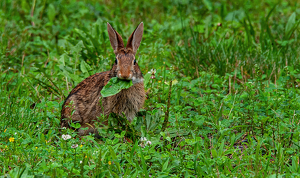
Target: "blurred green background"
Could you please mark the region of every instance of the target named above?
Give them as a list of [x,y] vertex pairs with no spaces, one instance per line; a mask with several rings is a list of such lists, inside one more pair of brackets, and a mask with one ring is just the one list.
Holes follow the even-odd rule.
[[245,73],[251,76],[253,67],[256,63],[263,71],[270,74],[273,69],[287,65],[294,66],[299,64],[298,22],[297,16],[299,10],[297,1],[276,1],[272,0],[262,1],[212,1],[208,0],[198,1],[181,0],[177,1],[95,1],[91,0],[85,1],[61,1],[57,0],[49,1],[23,0],[2,0],[0,4],[2,8],[0,12],[1,34],[1,68],[5,69],[9,67],[20,70],[23,65],[28,72],[35,64],[48,61],[56,62],[55,58],[63,54],[69,43],[76,45],[78,40],[82,40],[85,50],[81,52],[79,58],[84,60],[89,64],[101,69],[107,67],[102,65],[101,57],[112,59],[112,50],[109,44],[106,29],[106,22],[110,22],[122,36],[126,40],[135,27],[143,20],[146,27],[142,44],[138,54],[144,70],[162,67],[162,62],[166,62],[168,66],[172,65],[184,75],[194,77],[198,75],[199,71],[206,70],[213,65],[217,73],[223,75],[237,68],[243,67]]

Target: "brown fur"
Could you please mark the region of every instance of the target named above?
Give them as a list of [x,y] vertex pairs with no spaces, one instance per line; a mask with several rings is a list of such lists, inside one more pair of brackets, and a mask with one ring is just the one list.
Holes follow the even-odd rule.
[[[132,34],[129,39],[125,49],[121,36],[112,28],[110,24],[107,24],[108,32],[110,39],[110,41],[116,55],[117,64],[116,62],[110,71],[95,74],[87,78],[77,85],[70,93],[63,105],[61,113],[61,127],[69,127],[71,121],[80,123],[82,128],[88,127],[88,130],[79,129],[79,135],[85,135],[91,132],[97,134],[93,124],[98,121],[98,117],[102,115],[108,116],[112,112],[122,116],[124,114],[130,122],[134,118],[136,113],[142,108],[145,100],[145,94],[142,74],[137,63],[135,63],[135,55],[141,41],[143,30],[143,23],[141,23]],[[108,82],[111,78],[116,76],[122,79],[133,81],[134,85],[128,89],[123,90],[117,94],[109,97],[103,98],[100,104],[100,100],[102,97],[100,93],[102,89]]]

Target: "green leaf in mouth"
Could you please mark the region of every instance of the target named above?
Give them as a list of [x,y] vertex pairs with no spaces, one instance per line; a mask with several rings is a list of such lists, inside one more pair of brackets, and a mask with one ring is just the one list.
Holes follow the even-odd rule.
[[133,85],[132,80],[122,80],[116,77],[112,77],[114,78],[111,78],[107,84],[108,85],[105,85],[101,91],[101,93],[102,97],[106,97],[114,95],[118,93],[123,89],[127,89],[131,87]]

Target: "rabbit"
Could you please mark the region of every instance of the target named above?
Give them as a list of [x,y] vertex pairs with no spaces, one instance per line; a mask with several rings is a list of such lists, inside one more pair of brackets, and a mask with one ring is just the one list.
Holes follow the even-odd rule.
[[[70,128],[70,122],[76,123],[77,122],[81,124],[81,126],[78,130],[78,135],[83,136],[93,132],[98,137],[99,137],[98,133],[93,124],[98,121],[98,117],[102,115],[108,116],[111,112],[121,116],[125,115],[128,121],[131,122],[139,110],[143,107],[146,96],[144,88],[143,77],[142,73],[135,58],[135,55],[141,43],[143,32],[143,22],[141,22],[129,37],[126,47],[124,47],[123,39],[115,29],[107,22],[107,29],[110,42],[116,56],[115,61],[111,70],[95,74],[85,79],[81,82],[72,90],[63,104],[61,112],[61,127]],[[117,77],[124,80],[132,80],[133,85],[129,89],[124,89],[115,95],[103,98],[102,97],[100,92],[112,77]],[[86,128],[88,129],[81,129]]]

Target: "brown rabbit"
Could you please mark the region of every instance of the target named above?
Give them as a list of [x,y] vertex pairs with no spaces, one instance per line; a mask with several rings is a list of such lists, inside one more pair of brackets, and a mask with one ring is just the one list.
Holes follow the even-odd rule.
[[[116,58],[111,70],[105,72],[97,73],[87,78],[80,83],[72,90],[62,106],[61,117],[61,127],[69,127],[70,122],[77,122],[81,124],[79,131],[79,135],[86,135],[90,133],[94,133],[99,137],[98,133],[94,127],[94,123],[101,114],[108,115],[111,113],[115,113],[122,116],[124,114],[131,123],[135,115],[143,106],[145,99],[145,93],[144,89],[143,76],[135,58],[135,55],[142,39],[143,31],[143,22],[141,22],[128,39],[127,46],[125,47],[121,36],[112,27],[108,22],[107,24],[107,28],[111,45],[114,51]],[[99,93],[112,77],[117,77],[124,80],[132,80],[133,84],[130,88],[121,90],[122,91],[115,95],[103,98],[100,103],[101,93]],[[86,130],[81,129],[81,128],[89,128]]]

